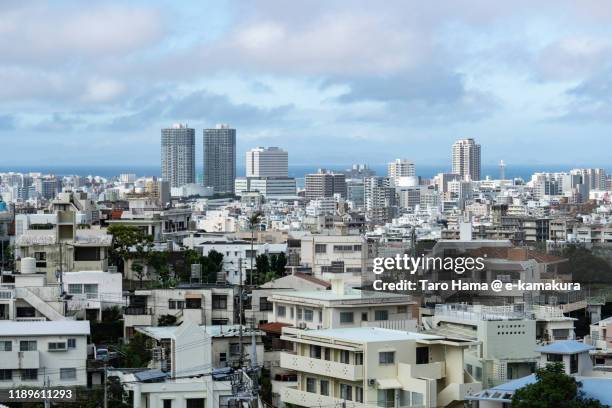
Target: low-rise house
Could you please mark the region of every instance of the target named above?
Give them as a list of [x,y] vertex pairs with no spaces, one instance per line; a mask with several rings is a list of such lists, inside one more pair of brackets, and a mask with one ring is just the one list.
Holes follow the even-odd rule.
[[171,316],[177,323],[189,321],[199,325],[223,325],[234,324],[237,320],[235,313],[235,288],[227,285],[180,285],[176,288],[160,289],[136,290],[129,298],[128,304],[124,310],[124,337],[128,340],[133,337],[136,327],[154,326],[158,325],[161,316]]
[[64,273],[62,277],[64,293],[67,292],[66,301],[66,313],[77,318],[82,318],[102,320],[102,314],[103,310],[115,307],[122,307],[125,303],[122,290],[122,274],[116,273],[97,271],[80,271],[76,272]]
[[585,342],[595,347],[590,352],[594,362],[594,365],[600,367],[608,367],[612,366],[612,316],[590,325],[590,331],[589,335],[585,337]]
[[62,387],[85,386],[87,382],[87,337],[90,333],[90,326],[88,321],[6,321],[0,323],[0,389],[14,389],[18,387],[26,387],[41,388],[46,385],[53,387]]
[[476,343],[451,340],[444,337],[377,328],[367,327],[319,330],[299,330],[288,328],[283,329],[283,339],[294,342],[295,352],[285,352],[281,354],[281,367],[294,370],[297,374],[297,387],[286,387],[281,390],[281,401],[285,404],[304,406],[336,406],[344,405],[358,408],[371,406],[386,407],[407,406],[430,407],[444,407],[464,401],[466,395],[473,395],[481,390],[481,384],[464,371],[463,360],[463,349]]

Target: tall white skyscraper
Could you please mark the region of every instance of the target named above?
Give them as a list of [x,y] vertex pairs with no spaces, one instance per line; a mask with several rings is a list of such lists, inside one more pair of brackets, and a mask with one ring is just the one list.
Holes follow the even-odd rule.
[[205,129],[203,134],[204,178],[204,187],[213,187],[215,193],[226,194],[230,194],[234,193],[234,185],[236,177],[236,130],[231,128],[226,124],[219,124],[213,129]]
[[452,147],[452,173],[460,175],[464,179],[468,179],[474,181],[480,180],[481,176],[481,145],[475,143],[474,139],[470,138],[466,139],[461,139],[455,142]]
[[195,130],[184,124],[174,124],[171,128],[161,129],[161,157],[162,179],[169,182],[171,187],[177,187],[195,182]]
[[270,147],[266,148],[262,147],[258,147],[248,151],[246,154],[246,177],[288,177],[288,152],[277,147]]
[[388,164],[388,177],[395,179],[401,177],[412,177],[416,176],[416,171],[414,162],[410,161],[406,159],[397,159],[389,163]]

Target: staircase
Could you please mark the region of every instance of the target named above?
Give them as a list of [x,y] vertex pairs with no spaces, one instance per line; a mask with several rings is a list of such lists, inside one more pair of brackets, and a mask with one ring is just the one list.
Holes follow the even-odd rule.
[[54,309],[50,306],[43,300],[30,290],[27,288],[21,287],[19,288],[15,288],[16,292],[16,297],[24,300],[42,314],[48,319],[54,321],[58,321],[67,320],[66,317],[61,314]]

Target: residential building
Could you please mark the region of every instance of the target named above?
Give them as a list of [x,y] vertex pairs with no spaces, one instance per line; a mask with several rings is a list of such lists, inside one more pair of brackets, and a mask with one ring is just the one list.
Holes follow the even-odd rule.
[[318,173],[308,174],[305,177],[305,198],[308,200],[316,199],[326,197],[332,197],[337,194],[342,198],[346,198],[346,177],[344,174],[336,173],[322,169],[319,169]]
[[195,183],[195,129],[187,127],[187,124],[175,124],[170,128],[161,129],[161,171],[163,180],[169,182],[171,188],[176,188],[188,184]]
[[281,352],[281,368],[296,370],[298,384],[294,387],[286,387],[281,390],[281,401],[286,404],[305,406],[328,406],[345,405],[358,408],[375,406],[382,407],[445,407],[460,404],[467,395],[473,395],[481,390],[481,384],[463,370],[463,350],[478,343],[457,341],[442,337],[410,332],[369,327],[365,328],[346,328],[319,330],[299,330],[284,328],[282,339],[294,343],[294,352]]
[[234,305],[234,288],[223,285],[190,285],[186,284],[170,289],[135,290],[133,295],[129,295],[129,301],[124,311],[124,337],[129,340],[133,337],[136,327],[157,326],[160,317],[172,316],[178,323],[188,321],[200,325],[223,325],[232,324],[236,321]]
[[273,177],[288,178],[288,152],[278,147],[257,147],[246,152],[246,177],[249,178],[253,177],[257,178],[262,177]]
[[243,177],[235,179],[235,192],[238,197],[250,192],[257,192],[266,198],[297,198],[296,193],[296,181],[294,178],[284,177]]
[[303,236],[300,240],[300,265],[311,269],[313,276],[326,280],[340,277],[348,281],[358,282],[362,273],[365,269],[367,256],[367,250],[363,237],[359,235],[339,235],[330,233],[328,234],[311,234]]
[[390,178],[395,180],[404,177],[416,177],[416,170],[414,162],[410,161],[406,159],[397,159],[387,164],[387,170],[388,168],[387,176]]
[[236,177],[236,129],[232,129],[226,124],[219,124],[213,129],[205,129],[203,134],[204,184],[205,187],[213,187],[215,193],[220,194],[234,194],[234,184]]
[[481,179],[481,145],[476,143],[472,138],[457,140],[452,147],[452,173],[457,174],[466,180],[477,181]]
[[90,326],[88,321],[5,321],[0,323],[0,389],[15,389],[21,387],[29,387],[41,389],[45,387],[71,387],[87,385],[87,337],[90,333]]

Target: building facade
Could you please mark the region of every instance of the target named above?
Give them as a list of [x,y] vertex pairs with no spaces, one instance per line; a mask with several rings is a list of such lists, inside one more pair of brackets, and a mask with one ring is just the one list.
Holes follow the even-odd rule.
[[232,129],[226,124],[219,124],[213,129],[205,129],[203,134],[204,172],[204,187],[213,187],[215,193],[222,194],[234,194],[234,184],[236,177],[236,129]]
[[169,128],[161,129],[161,157],[162,179],[169,182],[172,189],[186,184],[195,183],[195,130],[184,124],[176,124]]

